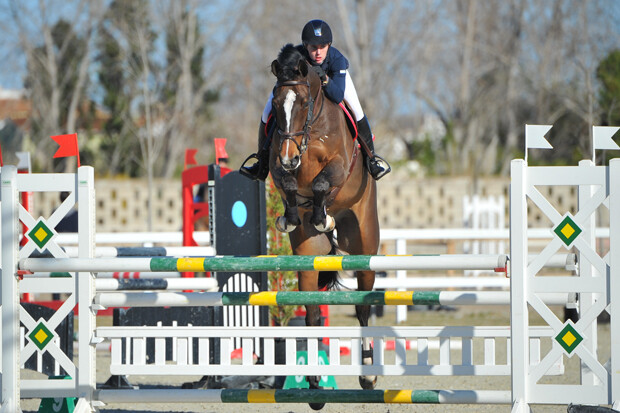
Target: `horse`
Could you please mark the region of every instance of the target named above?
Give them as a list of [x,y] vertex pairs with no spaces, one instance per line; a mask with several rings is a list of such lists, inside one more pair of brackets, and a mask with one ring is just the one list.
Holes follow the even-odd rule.
[[[376,182],[371,178],[363,164],[354,131],[348,126],[343,109],[324,95],[320,78],[295,46],[288,44],[281,49],[277,59],[272,62],[271,70],[277,79],[273,94],[272,113],[275,123],[270,152],[269,166],[272,178],[282,198],[285,213],[275,221],[277,229],[289,234],[293,255],[330,255],[341,253],[356,255],[376,255],[379,244],[379,224],[377,212]],[[338,273],[327,271],[298,271],[298,286],[300,291],[314,291],[334,288],[338,283]],[[369,291],[374,287],[375,271],[356,271],[358,290]],[[306,326],[320,326],[319,308],[315,305],[306,305]],[[370,312],[370,305],[356,306],[356,313],[360,326],[367,326]],[[363,339],[362,354],[364,364],[372,364],[372,351],[369,339]],[[374,389],[377,376],[359,376],[360,385],[365,389]],[[307,377],[310,388],[318,388],[319,377]]]

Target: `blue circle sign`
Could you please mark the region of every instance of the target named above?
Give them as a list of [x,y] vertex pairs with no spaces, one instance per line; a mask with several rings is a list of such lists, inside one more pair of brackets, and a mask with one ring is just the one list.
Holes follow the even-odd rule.
[[236,201],[233,205],[231,213],[233,222],[236,226],[240,228],[244,226],[247,221],[247,217],[248,215],[246,205],[241,201]]

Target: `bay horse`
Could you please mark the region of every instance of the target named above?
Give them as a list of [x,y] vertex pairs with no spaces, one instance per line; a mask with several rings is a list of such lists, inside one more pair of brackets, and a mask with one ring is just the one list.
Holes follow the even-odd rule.
[[[356,141],[355,131],[348,126],[343,109],[324,95],[320,78],[295,46],[287,44],[281,50],[277,59],[272,62],[271,70],[277,79],[273,94],[272,113],[275,118],[275,128],[272,139],[269,165],[273,180],[281,195],[285,210],[284,215],[277,218],[276,228],[289,234],[294,255],[325,255],[345,252],[352,255],[376,255],[379,244],[379,224],[377,212],[376,182],[371,178],[363,164],[362,155]],[[299,291],[314,291],[333,288],[338,282],[338,273],[326,271],[299,271],[298,276]],[[358,290],[371,292],[375,279],[375,271],[356,271]],[[306,326],[320,326],[319,308],[315,305],[306,305]],[[367,326],[370,310],[368,305],[356,306],[356,313],[360,326]],[[372,364],[372,351],[369,339],[365,339],[361,349],[364,364]],[[376,376],[361,376],[359,380],[363,389],[373,389],[376,383]],[[318,388],[319,377],[307,377],[311,388]]]

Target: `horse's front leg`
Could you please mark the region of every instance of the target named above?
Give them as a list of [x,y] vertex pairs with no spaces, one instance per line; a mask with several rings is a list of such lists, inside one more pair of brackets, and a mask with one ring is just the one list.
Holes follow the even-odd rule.
[[[374,271],[356,271],[356,274],[358,282],[358,290],[363,291],[371,291],[374,285],[375,275]],[[362,363],[365,365],[371,365],[373,362],[373,350],[370,338],[366,337],[362,341]],[[356,313],[360,326],[364,327],[368,326],[368,322],[370,314],[370,305],[356,305]],[[377,380],[377,376],[359,376],[359,382],[362,388],[366,390],[370,390],[375,388]]]
[[276,227],[279,231],[288,233],[292,231],[301,224],[301,221],[298,213],[297,198],[298,184],[296,178],[292,174],[288,173],[283,176],[281,181],[282,189],[285,195],[285,209],[284,216],[281,216],[276,219]]
[[325,167],[315,178],[312,183],[313,201],[313,210],[310,222],[319,232],[329,232],[334,230],[335,226],[335,220],[332,216],[327,214],[326,207],[327,196],[331,188],[340,186],[344,183],[345,177],[344,170],[340,162],[332,162]]
[[327,214],[326,209],[326,197],[330,188],[330,183],[324,173],[320,173],[314,180],[312,184],[313,198],[313,208],[312,215],[310,219],[310,223],[315,226],[316,229],[321,232],[326,232],[333,231],[335,225],[335,221],[333,217]]

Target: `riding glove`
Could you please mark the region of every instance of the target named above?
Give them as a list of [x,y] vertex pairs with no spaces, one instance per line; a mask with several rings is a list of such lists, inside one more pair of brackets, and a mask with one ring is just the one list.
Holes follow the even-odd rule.
[[327,82],[327,75],[321,66],[312,66],[312,69],[316,72],[320,79],[323,84],[326,84]]

